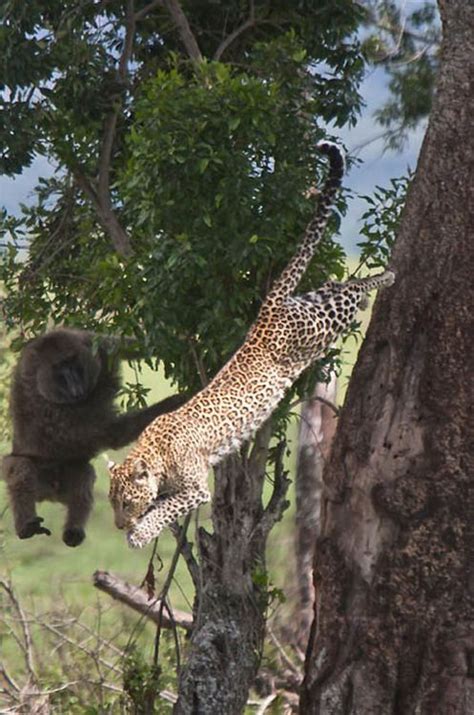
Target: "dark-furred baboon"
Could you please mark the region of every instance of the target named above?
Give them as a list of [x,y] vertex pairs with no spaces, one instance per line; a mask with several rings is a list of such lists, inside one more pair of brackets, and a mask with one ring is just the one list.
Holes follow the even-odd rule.
[[120,387],[119,364],[121,358],[134,357],[116,339],[100,338],[86,331],[60,328],[29,341],[23,349],[13,375],[10,407],[13,424],[13,446],[11,454],[3,458],[3,473],[7,484],[17,535],[21,538],[29,538],[36,534],[50,534],[36,513],[36,502],[48,500],[61,502],[68,507],[62,540],[69,546],[78,546],[85,537],[84,527],[92,508],[95,473],[89,461],[102,450],[120,448],[135,440],[148,424],[159,415],[174,409],[184,402],[185,396],[175,395],[144,409],[118,415],[113,401]]

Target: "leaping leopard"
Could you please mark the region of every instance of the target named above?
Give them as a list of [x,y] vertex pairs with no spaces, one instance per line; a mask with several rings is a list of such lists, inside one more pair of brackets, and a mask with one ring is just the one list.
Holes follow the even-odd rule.
[[330,168],[313,217],[295,254],[268,294],[243,344],[207,386],[177,410],[159,417],[146,428],[123,464],[110,466],[110,498],[118,529],[128,529],[128,542],[133,547],[142,547],[178,518],[210,499],[207,478],[209,468],[248,439],[270,415],[299,374],[326,350],[351,323],[369,290],[394,283],[394,274],[390,271],[371,277],[350,280],[344,283],[328,281],[317,291],[297,296],[293,294],[314,253],[328,220],[334,198],[341,184],[344,171],[344,158],[336,144],[321,142],[317,147],[329,158]]

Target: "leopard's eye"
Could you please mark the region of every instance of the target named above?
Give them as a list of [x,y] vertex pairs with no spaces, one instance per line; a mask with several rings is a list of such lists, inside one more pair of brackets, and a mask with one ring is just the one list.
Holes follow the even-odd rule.
[[124,499],[122,502],[122,506],[124,509],[128,509],[132,506],[133,502],[132,501],[128,499]]

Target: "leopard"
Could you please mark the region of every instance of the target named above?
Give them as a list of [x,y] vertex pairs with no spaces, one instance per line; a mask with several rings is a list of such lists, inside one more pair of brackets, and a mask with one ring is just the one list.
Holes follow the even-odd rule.
[[230,453],[240,448],[270,416],[295,381],[316,359],[321,358],[338,337],[352,325],[358,309],[365,306],[369,291],[394,284],[395,274],[390,270],[371,276],[350,279],[344,282],[329,280],[317,290],[295,296],[295,291],[323,236],[344,176],[345,156],[337,144],[326,140],[317,145],[329,165],[326,180],[318,196],[315,210],[295,253],[268,293],[242,345],[207,385],[181,407],[159,417],[148,425],[122,464],[109,463],[110,481],[109,497],[117,528],[126,530],[130,547],[143,547],[178,519],[212,498],[208,484],[208,471]]

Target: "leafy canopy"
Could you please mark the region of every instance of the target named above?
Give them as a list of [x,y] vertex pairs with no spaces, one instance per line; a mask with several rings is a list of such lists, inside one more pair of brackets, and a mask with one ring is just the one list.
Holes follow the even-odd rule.
[[[351,2],[322,2],[287,7],[285,3],[255,3],[256,27],[238,35],[216,62],[225,27],[228,37],[245,19],[239,2],[212,3],[220,12],[203,14],[209,3],[182,3],[203,54],[198,63],[185,56],[179,34],[161,7],[153,16],[137,22],[126,74],[121,63],[127,30],[124,3],[114,2],[80,8],[77,3],[34,2],[28,19],[15,3],[10,3],[12,21],[1,36],[4,48],[23,37],[25,54],[35,42],[38,72],[15,70],[11,52],[8,59],[12,95],[38,118],[29,150],[44,152],[56,162],[59,172],[39,184],[36,202],[19,221],[3,216],[4,235],[28,242],[27,254],[12,246],[4,252],[0,277],[7,288],[3,308],[9,327],[21,327],[25,333],[38,332],[48,323],[67,323],[135,337],[145,354],[162,357],[167,374],[186,387],[196,388],[205,374],[210,377],[241,342],[270,283],[293,254],[315,204],[308,191],[321,184],[324,168],[314,149],[324,121],[340,125],[354,120],[360,104],[356,89],[363,65],[354,31],[359,17]],[[319,283],[329,274],[343,276],[343,252],[327,237],[305,281],[307,286]],[[134,253],[125,256],[112,249],[105,213],[108,204],[129,238]],[[9,171],[29,161],[12,139],[8,148]],[[104,173],[104,154],[110,149]]]

